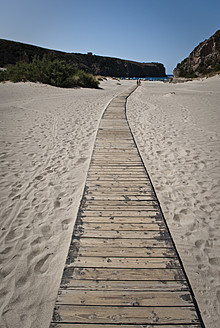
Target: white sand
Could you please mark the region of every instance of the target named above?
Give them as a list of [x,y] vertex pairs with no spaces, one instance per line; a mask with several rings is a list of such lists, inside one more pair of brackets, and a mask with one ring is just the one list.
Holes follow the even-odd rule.
[[[11,84],[13,83],[0,84],[0,112],[1,118],[0,129],[1,139],[0,164],[1,186],[0,261],[0,328],[48,328],[67,254],[72,231],[83,189],[98,125],[102,113],[110,99],[136,82],[123,81],[120,87],[116,81],[109,80],[102,83],[103,90],[80,89],[65,90],[37,84],[25,83]],[[208,328],[217,328],[220,315],[220,268],[219,224],[217,216],[219,193],[219,131],[220,77],[207,80],[174,85],[170,84],[144,82],[128,100],[128,117],[137,142],[157,192],[166,217]]]
[[59,286],[69,246],[72,231],[83,190],[97,129],[101,115],[110,100],[134,82],[125,82],[120,85],[115,81],[110,80],[102,82],[103,90],[81,89],[63,89],[32,83],[0,84],[0,139],[1,143],[0,154],[1,195],[0,248],[0,328],[48,328]]
[[219,328],[220,320],[220,221],[219,213],[220,203],[220,75],[213,78],[179,84],[166,84],[159,82],[143,82],[141,87],[128,99],[128,118],[137,143],[151,178],[176,245],[195,294],[207,328]]

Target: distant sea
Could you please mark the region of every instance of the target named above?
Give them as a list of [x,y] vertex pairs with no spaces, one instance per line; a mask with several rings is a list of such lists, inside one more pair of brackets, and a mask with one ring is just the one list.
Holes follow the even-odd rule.
[[147,77],[141,78],[137,77],[129,78],[124,78],[124,77],[120,79],[127,80],[135,80],[150,81],[166,81],[170,78],[173,78],[173,75],[169,74],[165,77]]

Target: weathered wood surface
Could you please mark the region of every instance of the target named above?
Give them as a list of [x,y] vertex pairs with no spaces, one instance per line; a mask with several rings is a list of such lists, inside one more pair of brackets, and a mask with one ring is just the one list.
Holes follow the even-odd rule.
[[168,325],[157,325],[159,324],[153,325],[155,324],[147,325],[138,324],[132,325],[134,324],[129,325],[123,324],[118,325],[108,324],[90,324],[84,323],[80,324],[74,323],[76,324],[68,324],[68,326],[65,324],[59,323],[61,324],[53,323],[51,324],[51,328],[96,328],[118,328],[116,327],[125,328],[149,328],[147,327],[154,328],[199,328],[202,326],[195,324],[189,324],[180,325],[182,324]]
[[179,261],[177,259],[163,258],[142,258],[134,257],[136,258],[112,257],[78,257],[68,266],[76,268],[80,267],[88,268],[86,267],[93,268],[148,268],[165,268],[163,269],[170,268],[176,268],[180,267]]
[[160,296],[158,299],[158,292],[154,291],[149,292],[143,291],[127,291],[123,290],[115,291],[84,291],[78,290],[68,289],[63,291],[58,295],[57,304],[92,305],[101,305],[110,306],[114,303],[114,306],[172,306],[192,306],[193,304],[191,296],[189,292],[177,292],[173,293],[167,292],[160,292]]
[[151,222],[145,223],[136,223],[132,222],[128,223],[122,223],[120,224],[115,222],[115,220],[111,220],[114,222],[106,223],[100,223],[82,222],[82,225],[78,225],[78,229],[103,231],[119,231],[117,230],[124,231],[131,231],[129,230],[136,231],[149,231],[155,230],[153,231],[165,230],[166,228],[162,221],[160,224],[159,222],[155,223],[149,223]]
[[[162,280],[164,281],[154,280],[155,281],[149,280],[150,281],[144,280],[145,281],[137,280],[134,281],[130,280],[121,280],[123,281],[117,280],[118,281],[110,280],[82,280],[84,279],[76,280],[72,279],[68,285],[68,290],[73,289],[74,291],[79,290],[93,291],[94,290],[101,291],[105,290],[106,291],[143,291],[152,292],[150,291],[163,292],[172,291],[171,295],[174,295],[174,292],[189,291],[187,283],[181,280]],[[65,281],[63,281],[63,284],[61,284],[62,289],[60,289],[60,295],[65,289],[67,291]]]
[[99,231],[89,230],[81,231],[75,230],[74,232],[74,236],[78,237],[87,238],[112,238],[121,239],[126,238],[145,239],[168,239],[169,235],[167,231]]
[[75,305],[64,305],[57,304],[57,317],[62,321],[68,323],[92,323],[113,323],[117,324],[121,323],[123,324],[127,323],[132,324],[151,324],[155,323],[166,324],[186,324],[199,322],[198,321],[196,313],[192,307],[156,307],[148,306],[144,307],[136,306],[105,306],[101,305],[97,306],[89,306],[85,305],[81,306]]
[[[176,257],[176,254],[173,248],[164,248],[142,247],[119,247],[121,248],[115,247],[111,247],[110,245],[106,246],[103,245],[99,246],[95,245],[93,246],[86,247],[80,246],[80,247],[77,254],[79,256],[86,257],[90,256],[93,257],[97,256],[102,257],[122,257],[129,258],[127,257],[138,258],[148,258],[148,257],[152,258],[154,257],[158,258],[165,257],[167,258],[172,257],[170,258]],[[74,244],[73,251],[75,251],[75,246]]]
[[100,247],[105,246],[110,248],[113,247],[119,248],[124,247],[128,248],[130,247],[141,248],[145,247],[164,248],[173,248],[172,240],[168,239],[158,239],[160,240],[153,239],[127,238],[120,239],[112,238],[77,238],[73,235],[72,244],[76,243],[83,247],[85,246],[89,247],[93,246],[96,247]]
[[184,275],[181,268],[174,269],[154,268],[156,269],[148,268],[150,269],[134,268],[129,268],[131,269],[123,268],[81,268],[67,267],[64,271],[63,283],[68,281],[67,286],[71,284],[71,280],[77,279],[94,280],[103,280],[130,281],[143,280],[141,281],[158,280],[179,280],[184,281]]
[[102,116],[98,132],[88,174],[84,193],[78,214],[54,311],[51,327],[62,328],[144,328],[172,328],[196,328],[203,327],[200,315],[195,306],[195,301],[159,205],[158,201],[135,144],[127,122],[125,111],[127,97],[132,90],[113,99]]

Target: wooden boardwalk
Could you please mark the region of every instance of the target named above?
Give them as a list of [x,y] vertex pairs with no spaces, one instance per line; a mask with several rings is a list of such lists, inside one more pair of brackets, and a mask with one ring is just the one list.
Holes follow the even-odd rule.
[[161,328],[179,328],[188,327],[195,328],[204,327],[189,284],[162,214],[161,209],[129,128],[125,112],[127,96],[132,92],[131,88],[128,92],[114,98],[105,111],[101,120],[97,136],[83,196],[78,214],[58,296],[55,307],[51,327],[62,328],[150,328],[154,327]]

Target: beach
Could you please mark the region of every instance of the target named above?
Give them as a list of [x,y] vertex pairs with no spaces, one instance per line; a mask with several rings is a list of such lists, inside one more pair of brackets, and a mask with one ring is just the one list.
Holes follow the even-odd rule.
[[[105,108],[112,99],[136,83],[135,81],[119,81],[109,79],[101,82],[101,89],[62,89],[40,84],[28,83],[10,83],[0,84],[1,145],[0,160],[1,184],[0,263],[0,328],[48,328],[49,326],[67,254],[72,232],[83,191],[100,119]],[[220,318],[220,238],[218,213],[219,209],[220,169],[219,159],[220,113],[220,76],[179,84],[144,81],[129,98],[127,104],[127,117],[136,142],[158,197],[169,228],[189,279],[205,323],[210,328],[217,328]]]

